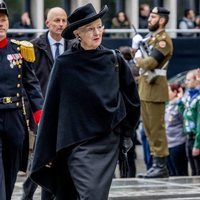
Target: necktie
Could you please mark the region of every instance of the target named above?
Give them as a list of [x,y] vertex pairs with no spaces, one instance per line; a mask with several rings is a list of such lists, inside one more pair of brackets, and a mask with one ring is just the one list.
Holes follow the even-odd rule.
[[56,48],[55,55],[55,59],[60,55],[59,48],[60,43],[55,43]]

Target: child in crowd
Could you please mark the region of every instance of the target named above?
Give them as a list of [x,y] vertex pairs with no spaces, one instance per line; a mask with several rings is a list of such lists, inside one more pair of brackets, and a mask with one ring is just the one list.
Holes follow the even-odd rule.
[[184,135],[183,126],[183,119],[182,115],[179,111],[179,107],[177,103],[177,101],[180,97],[179,96],[180,91],[182,95],[182,89],[181,85],[177,83],[174,83],[169,85],[169,101],[167,105],[166,104],[165,117],[165,121],[167,138],[168,142],[169,154],[167,164],[169,171],[169,175],[172,176],[187,176],[188,174],[188,160],[186,154],[186,136]]

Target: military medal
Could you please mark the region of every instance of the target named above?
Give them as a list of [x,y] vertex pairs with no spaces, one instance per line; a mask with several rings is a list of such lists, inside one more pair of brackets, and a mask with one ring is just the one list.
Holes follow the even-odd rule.
[[19,54],[15,54],[16,60],[16,64],[19,65],[19,57],[20,59]]
[[8,54],[7,57],[7,59],[10,63],[10,67],[13,68],[14,66],[12,60],[13,60],[13,56],[10,54]]
[[14,65],[16,65],[16,58],[15,54],[11,54],[13,58],[12,63]]
[[16,65],[16,61],[14,59],[12,62],[13,65]]
[[12,68],[14,67],[14,66],[12,62],[10,64],[11,69]]
[[22,64],[22,57],[21,53],[17,54],[19,55],[19,63]]

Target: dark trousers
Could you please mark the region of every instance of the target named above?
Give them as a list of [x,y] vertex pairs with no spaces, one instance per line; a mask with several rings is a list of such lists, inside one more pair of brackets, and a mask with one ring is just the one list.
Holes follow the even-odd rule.
[[[105,136],[96,138],[80,144],[72,149],[68,156],[64,156],[62,161],[58,167],[58,171],[62,172],[62,176],[57,176],[56,199],[61,200],[107,200],[109,191],[114,174],[118,158],[119,150],[120,136],[114,133],[109,133]],[[65,178],[62,177],[67,177],[67,181]]]
[[135,130],[132,130],[131,138],[133,145],[130,149],[127,154],[128,168],[128,173],[125,175],[124,175],[122,163],[120,159],[120,155],[119,158],[119,166],[120,174],[120,178],[126,178],[135,177],[136,173],[136,166],[135,162],[136,156],[135,145],[136,147],[137,136]]
[[6,194],[5,183],[4,168],[2,154],[3,147],[2,142],[1,136],[0,138],[0,199],[5,200],[6,198]]
[[185,143],[171,148],[169,148],[169,153],[170,153],[168,157],[167,164],[169,171],[169,175],[172,176],[188,176],[188,161],[186,153],[186,145]]
[[1,110],[0,115],[0,179],[0,199],[3,200],[11,200],[11,198],[19,169],[22,159],[22,153],[26,130],[26,123],[22,110],[18,109],[16,110]]
[[193,157],[192,155],[192,151],[194,144],[195,140],[195,136],[191,136],[193,135],[189,136],[188,135],[187,142],[187,154],[191,169],[192,173],[191,175],[193,176],[198,175],[200,175],[200,156]]
[[143,148],[144,160],[146,167],[147,170],[151,168],[153,164],[153,159],[151,154],[149,145],[145,132],[144,127],[142,127],[141,134],[142,146]]

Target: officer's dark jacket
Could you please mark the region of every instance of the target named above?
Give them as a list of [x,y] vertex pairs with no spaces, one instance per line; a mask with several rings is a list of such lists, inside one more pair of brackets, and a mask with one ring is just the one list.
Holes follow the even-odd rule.
[[[84,141],[103,135],[108,134],[122,123],[125,130],[131,129],[135,127],[135,122],[139,119],[140,111],[139,97],[134,79],[128,66],[121,56],[119,56],[120,69],[116,69],[114,56],[111,51],[101,46],[96,50],[82,50],[78,47],[74,45],[71,49],[67,51],[62,55],[58,57],[52,71],[50,78],[44,105],[43,115],[39,127],[31,178],[41,185],[53,191],[54,189],[53,182],[55,177],[54,166],[56,166],[56,161],[57,155],[65,150],[69,150],[72,146]],[[50,161],[53,161],[53,168],[47,168],[44,166]]]
[[[36,60],[33,64],[33,67],[35,71],[36,75],[39,80],[41,87],[43,95],[45,95],[49,77],[51,70],[53,66],[54,61],[49,42],[47,35],[48,35],[48,30],[47,32],[41,35],[37,38],[31,41],[33,43],[35,51],[36,56]],[[68,47],[69,42],[66,41],[65,44],[65,49],[69,48]]]
[[20,52],[19,45],[9,42],[6,46],[0,49],[0,66],[1,70],[0,77],[1,84],[0,85],[0,109],[14,109],[22,107],[22,96],[26,94],[30,102],[31,108],[33,112],[35,112],[42,109],[43,100],[39,83],[32,68],[30,63],[24,60],[23,56]]

